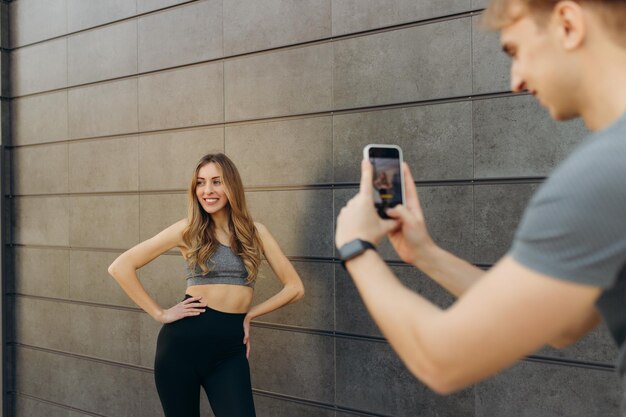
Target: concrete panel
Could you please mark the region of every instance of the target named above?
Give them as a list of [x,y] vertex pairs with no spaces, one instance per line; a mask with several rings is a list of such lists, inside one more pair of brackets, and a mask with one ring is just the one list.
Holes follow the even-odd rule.
[[12,2],[9,7],[10,27],[10,44],[12,48],[48,39],[65,34],[67,30],[67,0],[50,1],[48,0],[20,0]]
[[15,403],[15,415],[18,417],[71,417],[68,409],[60,407],[23,396],[17,396]]
[[471,0],[473,9],[474,8],[479,8],[486,7],[489,1],[490,0]]
[[104,2],[100,0],[67,0],[68,32],[73,32],[84,29],[123,19],[135,15],[137,11],[136,2],[125,0],[108,0]]
[[333,154],[332,126],[330,117],[309,118],[265,123],[238,125],[226,128],[226,152],[238,167],[245,186],[294,185],[332,183],[332,169]]
[[11,117],[12,139],[13,145],[22,145],[65,140],[68,138],[68,95],[67,91],[56,92],[16,99],[11,102]]
[[573,344],[563,349],[558,349],[547,346],[535,354],[540,356],[553,357],[589,362],[602,363],[610,365],[614,365],[619,353],[616,344],[607,328],[606,323],[602,322],[599,326],[587,335]]
[[[162,325],[147,314],[141,314],[139,318],[140,322],[140,360],[139,365],[153,369],[154,369],[154,362],[158,335]],[[154,381],[152,381],[152,385],[154,385]],[[159,404],[158,403],[160,409],[160,402]]]
[[126,80],[103,83],[69,90],[69,129],[71,138],[79,138],[128,133],[135,133],[138,129],[137,90],[138,83],[136,78]]
[[9,31],[10,21],[9,14],[10,10],[9,5],[11,3],[6,3],[1,5],[0,6],[0,32],[2,35],[2,39],[0,39],[0,47],[9,49],[9,37],[10,33]]
[[139,14],[148,12],[184,3],[188,3],[195,0],[137,0],[137,12]]
[[470,8],[470,0],[441,0],[437,1],[421,0],[333,0],[333,18],[332,24],[334,36],[416,21],[463,12]]
[[138,155],[139,149],[137,136],[108,139],[93,141],[80,141],[69,144],[69,155],[70,177],[69,184],[70,192],[99,192],[122,191],[137,191],[139,179]]
[[108,273],[108,266],[121,254],[118,252],[101,252],[78,250],[71,250],[69,256],[69,292],[71,299],[76,300],[105,304],[133,307],[137,307],[133,301],[128,297],[117,283]]
[[285,417],[335,417],[335,412],[332,410],[313,406],[271,397],[267,397],[262,395],[255,395],[254,398],[256,413],[258,416]]
[[224,127],[206,129],[194,129],[182,131],[177,131],[148,135],[139,135],[139,190],[187,190],[196,165],[202,156],[208,153],[224,152]]
[[163,308],[169,308],[183,300],[187,286],[186,281],[186,262],[178,250],[174,249],[175,254],[169,254],[160,256],[143,267],[138,271],[138,275],[145,289],[156,302]]
[[481,26],[482,15],[472,17],[472,61],[473,83],[473,92],[477,94],[497,92],[510,91],[510,71],[511,59],[502,51],[499,34],[488,30]]
[[471,71],[470,19],[465,18],[398,30],[367,36],[338,41],[334,45],[333,94],[333,105],[334,109],[388,104],[467,95],[471,94]]
[[67,53],[67,38],[59,39],[17,49],[11,52],[10,66],[11,88],[11,95],[15,97],[47,90],[51,90],[66,87],[68,82]]
[[473,120],[475,177],[545,176],[577,146],[588,133],[581,119],[565,123],[552,120],[547,112],[541,108],[533,96],[528,95],[477,101],[473,102]]
[[226,120],[229,121],[283,115],[307,113],[329,110],[331,106],[332,69],[332,44],[322,44],[231,60],[225,62],[225,86]]
[[65,336],[69,342],[69,350],[74,353],[123,363],[134,364],[139,364],[139,341],[140,337],[139,326],[140,313],[137,312],[83,305],[71,304],[69,309],[71,320],[71,326]]
[[[336,309],[335,318],[337,331],[353,334],[369,336],[382,337],[380,330],[371,317],[350,276],[340,265],[336,263],[335,270],[335,285]],[[395,266],[391,268],[401,282],[408,288],[422,295],[430,301],[444,309],[450,306],[454,301],[454,297],[428,277],[412,266]],[[399,315],[396,320],[404,320]]]
[[15,291],[19,294],[36,295],[50,297],[68,298],[70,294],[68,275],[70,258],[68,250],[62,249],[49,249],[22,247],[14,247],[13,270],[13,275],[15,282]]
[[463,416],[472,416],[474,411],[474,390],[470,388],[448,396],[437,395],[411,375],[391,348],[386,343],[344,339],[338,338],[336,342],[336,363],[337,367],[336,384],[336,400],[338,405],[386,415],[454,417]]
[[251,344],[250,363],[253,388],[311,400],[329,403],[333,402],[334,396],[335,375],[334,370],[334,339],[329,337],[302,333],[252,327],[250,338]]
[[222,0],[208,0],[207,1],[193,2],[188,5],[148,15],[138,19],[139,36],[139,71],[144,72],[164,68],[199,62],[219,57],[223,55],[222,28]]
[[[12,243],[22,244],[39,245],[68,246],[69,242],[69,200],[65,197],[22,197],[13,199],[12,235]],[[41,213],[45,209],[45,216]]]
[[396,144],[402,148],[405,161],[410,165],[415,181],[469,178],[473,176],[473,164],[471,126],[471,102],[456,103],[339,115],[333,116],[334,169],[336,182],[359,182],[361,174],[360,169],[363,148],[369,143]]
[[13,164],[11,178],[13,181],[13,193],[18,195],[31,194],[68,193],[68,147],[67,143],[31,147],[15,148],[11,151]]
[[[141,404],[142,415],[153,417],[165,417],[161,405],[156,388],[153,373],[143,372],[140,376],[140,396],[139,400]],[[200,415],[204,417],[207,416],[206,412],[205,414]]]
[[223,66],[222,62],[217,62],[168,71],[140,77],[139,82],[139,126],[142,131],[181,127],[185,127],[222,122],[224,118],[223,93]]
[[139,197],[135,195],[119,196],[71,196],[71,213],[70,238],[71,246],[106,248],[128,248],[138,243],[139,229]]
[[[2,77],[0,81],[0,95],[3,97],[7,97],[11,96],[11,82],[10,78],[11,68],[11,56],[9,50],[0,50],[0,76]],[[0,25],[2,25],[1,19],[6,19],[6,12],[1,12],[8,7],[5,3],[4,5],[0,5],[0,13],[5,13],[4,17],[0,17]],[[8,107],[8,103],[4,103],[2,107]],[[0,26],[0,32],[2,29]]]
[[331,0],[317,0],[304,2],[295,0],[267,0],[252,2],[241,0],[224,2],[224,47],[226,55],[231,55],[260,50],[324,38],[331,37]]
[[[332,331],[334,327],[335,311],[334,282],[334,265],[329,263],[295,261],[291,262],[301,278],[305,288],[305,297],[299,301],[256,319],[255,321],[281,324]],[[261,271],[256,283],[254,304],[258,304],[271,297],[282,289],[282,285],[269,266],[268,262],[263,262]]]
[[71,328],[69,303],[20,297],[15,297],[15,342],[32,346],[60,350],[67,350],[69,347],[68,333]]
[[[137,37],[137,20],[132,20],[87,31],[68,37],[68,80],[70,85],[74,85],[98,81],[136,74],[138,66]],[[93,0],[87,3],[94,3]]]
[[187,195],[183,193],[169,194],[141,195],[139,199],[139,210],[140,216],[139,220],[140,232],[140,240],[143,241],[152,237],[183,218],[187,218]]
[[68,376],[68,369],[71,364],[71,359],[65,356],[38,350],[21,347],[15,347],[15,379],[16,383],[15,387],[16,391],[22,394],[28,395],[62,404],[68,404],[70,395],[70,388],[72,381]]
[[86,414],[70,410],[69,413],[68,417],[92,417],[92,415],[88,414]]
[[579,417],[596,416],[619,417],[620,389],[617,373],[564,366],[522,362],[509,370],[481,384],[476,387],[476,417],[507,416],[523,417],[548,416],[566,416]]
[[[466,186],[440,186],[438,187],[418,187],[418,193],[429,232],[438,245],[462,258],[471,260],[474,250],[473,199],[472,187]],[[350,199],[357,193],[358,189],[339,189],[334,191],[335,199],[334,203],[335,213],[335,218]],[[400,260],[386,238],[379,247],[379,253],[387,260]]]
[[144,372],[124,367],[75,358],[67,358],[67,368],[61,370],[65,379],[69,381],[68,403],[77,408],[93,414],[127,417],[131,417],[144,415],[141,406],[142,391],[147,388],[142,386]]
[[334,241],[332,190],[291,190],[289,191],[262,191],[246,193],[249,208],[255,221],[263,223],[271,232],[287,256],[306,256],[331,257],[333,253]]
[[476,243],[475,258],[476,263],[494,263],[508,251],[512,242],[515,231],[527,204],[537,187],[537,184],[517,184],[515,185],[482,185],[474,187],[475,199],[475,239]]

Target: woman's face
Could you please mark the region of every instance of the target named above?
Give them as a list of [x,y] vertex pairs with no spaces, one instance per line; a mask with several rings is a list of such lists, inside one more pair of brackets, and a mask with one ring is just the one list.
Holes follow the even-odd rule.
[[201,167],[198,172],[196,182],[196,195],[199,202],[202,207],[207,213],[212,214],[217,213],[228,205],[228,199],[226,195],[221,170],[216,164],[211,162]]

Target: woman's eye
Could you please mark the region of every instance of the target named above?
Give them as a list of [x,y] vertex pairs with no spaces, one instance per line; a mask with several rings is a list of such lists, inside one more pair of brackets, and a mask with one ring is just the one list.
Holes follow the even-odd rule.
[[221,185],[221,181],[217,180],[212,183],[215,185]]

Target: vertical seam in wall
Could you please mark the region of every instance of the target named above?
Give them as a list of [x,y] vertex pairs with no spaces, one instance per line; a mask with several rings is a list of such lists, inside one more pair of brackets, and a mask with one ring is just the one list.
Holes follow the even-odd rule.
[[[70,132],[70,119],[69,115],[70,111],[69,102],[69,41],[67,34],[69,27],[69,13],[68,0],[65,0],[66,18],[65,38],[66,46],[65,52],[66,68],[66,81],[65,85],[66,103],[66,119],[67,127],[66,131],[67,145],[67,196],[68,224],[68,246],[69,248],[67,252],[67,268],[68,298],[70,298],[71,292],[70,266],[71,256],[71,233],[72,209],[70,187],[70,178],[71,174],[70,165],[70,147],[71,143]],[[71,313],[69,304],[67,307],[69,326],[68,331],[73,328],[73,318]]]
[[[137,206],[138,210],[137,215],[137,238],[136,242],[140,242],[141,238],[141,198],[140,194],[141,182],[140,148],[140,116],[139,112],[140,100],[140,96],[139,92],[140,86],[140,76],[136,75],[136,106],[137,128],[137,134],[136,138],[137,142],[137,168],[138,172],[137,179],[138,180],[137,187]],[[139,18],[135,18],[136,26],[136,31],[137,37],[136,41],[137,59],[137,73],[139,73],[139,35],[140,31],[139,26]],[[139,340],[139,355],[141,360],[141,337]],[[136,12],[138,7],[138,1],[136,0]]]
[[[226,102],[225,85],[226,81],[225,66],[225,59],[222,58],[222,85],[223,113],[223,151],[226,155]],[[225,15],[224,6],[224,0],[222,0],[222,8],[221,12],[222,18],[221,17],[222,35],[222,57],[225,55],[225,44],[224,37],[225,39],[224,20]]]
[[[337,403],[337,338],[333,336],[333,361],[334,375],[333,398],[333,402],[336,407]],[[335,166],[335,147],[334,124],[334,112],[331,111],[331,131],[332,181],[334,185],[336,183]],[[333,329],[337,332],[337,301],[336,268],[336,264],[333,264]],[[331,109],[334,108],[334,43],[332,39],[330,43],[331,73],[331,92],[330,99]],[[331,236],[334,236],[336,218],[335,214],[336,210],[335,204],[336,200],[336,189],[332,190],[332,214],[333,218]],[[333,34],[332,23],[332,13],[333,1],[331,0],[330,17],[331,38]],[[333,256],[335,253],[335,246],[333,243]],[[336,409],[333,415],[337,415]]]
[[[140,136],[139,131],[141,130],[139,127],[139,77],[137,74],[136,80],[137,84],[136,89],[136,101],[137,105],[136,109],[137,115],[137,134],[136,138],[137,142],[137,168],[138,172],[137,179],[137,188],[138,196],[141,188],[141,172],[140,149]],[[136,28],[136,63],[137,73],[139,73],[139,18],[137,17],[135,18]],[[138,0],[135,0],[135,15],[138,11]],[[140,223],[138,223],[138,234],[140,239]],[[140,213],[140,210],[137,211]],[[140,217],[138,220],[140,221]]]
[[[475,185],[471,184],[472,200],[472,260],[476,262],[476,246],[477,242],[476,235],[476,212],[475,189]],[[471,142],[472,164],[472,178],[475,179],[475,163],[476,165],[475,154],[474,119],[474,103],[473,99],[470,103],[470,134]],[[474,63],[473,38],[474,19],[472,16],[470,19],[470,67],[472,96],[474,92]],[[476,390],[475,392],[475,404],[476,402]]]

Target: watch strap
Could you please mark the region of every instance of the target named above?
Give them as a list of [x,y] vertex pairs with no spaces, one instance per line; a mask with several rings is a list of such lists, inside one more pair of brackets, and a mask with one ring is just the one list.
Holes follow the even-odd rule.
[[[355,239],[345,244],[339,249],[341,260],[341,264],[345,271],[346,268],[345,263],[350,260],[359,256],[366,251],[370,249],[377,251],[376,246],[372,243],[368,241],[360,239]],[[358,244],[356,251],[352,252],[345,256],[345,252],[344,248],[349,245],[354,245]]]

